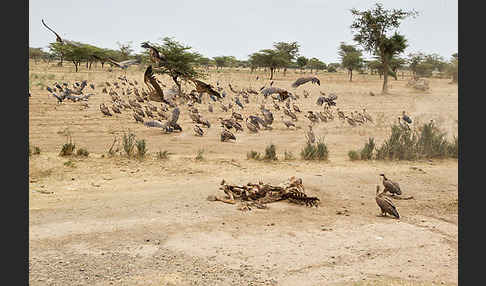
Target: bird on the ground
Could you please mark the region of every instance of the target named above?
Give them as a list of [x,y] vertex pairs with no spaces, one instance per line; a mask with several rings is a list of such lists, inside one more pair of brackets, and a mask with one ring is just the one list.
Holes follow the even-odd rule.
[[280,88],[274,87],[269,87],[261,90],[261,92],[264,96],[266,99],[269,95],[277,93],[279,95],[278,100],[282,101],[288,99],[286,98],[290,97],[290,92],[289,92],[286,90]]
[[293,119],[291,120],[298,121],[297,116],[288,109],[283,108],[285,109],[283,109],[285,115],[289,116],[289,117]]
[[195,125],[193,130],[194,130],[196,136],[202,136],[204,135],[204,131],[197,125]]
[[313,144],[314,144],[316,139],[315,136],[315,135],[312,129],[312,125],[308,125],[309,129],[306,133],[305,136],[308,143]]
[[317,77],[313,76],[308,76],[310,77],[302,77],[297,79],[292,85],[292,87],[296,88],[301,85],[306,84],[304,83],[310,82],[314,83],[320,86],[320,81]]
[[208,111],[212,113],[213,111],[213,107],[210,103],[208,106]]
[[392,194],[401,195],[402,193],[402,192],[398,183],[390,180],[387,178],[386,177],[383,173],[379,175],[382,176],[383,180],[384,192],[389,192]]
[[380,187],[378,184],[376,187],[376,193],[375,200],[379,207],[381,212],[381,216],[386,216],[388,213],[398,219],[400,218],[399,214],[395,206],[391,200],[392,199],[390,199],[384,195],[385,191],[385,189],[381,194],[380,191]]
[[345,116],[345,118],[349,125],[353,126],[353,127],[357,126],[357,124],[354,119],[350,118],[352,117]]
[[241,114],[237,113],[233,111],[232,113],[232,117],[236,119],[237,120],[242,121],[244,120]]
[[282,121],[285,125],[287,128],[293,127],[296,128],[295,124],[294,123],[290,121],[286,121],[284,120],[284,116],[282,115],[281,117]]
[[238,95],[235,100],[235,102],[240,108],[244,109],[244,107],[242,103],[240,101]]
[[94,90],[95,88],[95,86],[92,82],[90,85],[90,88]]
[[318,123],[319,121],[319,119],[317,115],[312,111],[308,111],[308,114],[304,116],[306,117],[313,123]]
[[363,108],[363,116],[367,119],[365,120],[372,122],[373,124],[373,120],[370,114],[367,113],[365,108]]
[[260,109],[262,113],[263,117],[264,115],[264,120],[267,125],[271,125],[273,123],[274,119],[273,114],[270,110],[266,109],[264,105],[261,105]]
[[406,116],[406,112],[404,110],[402,113],[402,119],[409,124],[413,123],[412,122],[411,118],[407,115]]
[[235,135],[228,130],[224,128],[223,129],[220,136],[220,140],[223,142],[228,142],[230,140],[236,140],[236,139]]
[[113,112],[121,114],[121,112],[119,108],[117,106],[113,105],[112,104],[111,108],[113,111]]
[[260,129],[254,124],[250,121],[249,122],[249,118],[247,118],[246,121],[246,125],[248,129],[249,130],[253,133],[258,133],[258,129]]
[[301,111],[297,105],[295,104],[292,105],[292,106],[295,112],[299,112],[300,114]]
[[108,116],[112,116],[112,115],[109,110],[104,104],[105,103],[101,103],[100,105],[100,109],[103,114]]

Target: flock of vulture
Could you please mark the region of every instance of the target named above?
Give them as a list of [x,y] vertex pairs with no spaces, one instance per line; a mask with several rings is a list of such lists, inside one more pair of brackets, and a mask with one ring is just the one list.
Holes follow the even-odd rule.
[[[195,88],[188,93],[182,92],[180,88],[163,89],[165,85],[155,78],[152,66],[148,66],[144,74],[144,81],[145,87],[140,86],[136,80],[131,81],[125,77],[119,76],[117,81],[104,83],[102,93],[108,94],[111,98],[110,106],[102,102],[99,107],[102,114],[109,117],[126,112],[131,112],[134,120],[149,128],[159,128],[163,133],[182,132],[182,128],[178,123],[182,107],[186,110],[193,123],[193,131],[196,136],[205,136],[205,129],[212,127],[209,120],[203,117],[198,109],[206,104],[208,112],[212,113],[216,107],[228,114],[227,118],[219,117],[218,120],[221,127],[220,140],[224,142],[237,140],[235,133],[244,131],[243,122],[249,133],[258,133],[264,130],[272,130],[275,123],[274,114],[280,113],[280,120],[286,128],[297,129],[296,122],[306,119],[299,118],[298,113],[308,120],[308,129],[304,134],[308,143],[314,143],[316,139],[312,127],[319,122],[325,123],[338,118],[344,124],[348,124],[353,127],[364,124],[373,123],[373,117],[363,108],[362,112],[354,111],[347,114],[336,106],[337,95],[332,93],[327,95],[321,91],[316,101],[317,111],[313,110],[303,111],[298,105],[299,95],[282,88],[274,87],[272,81],[267,88],[265,84],[259,91],[249,88],[236,89],[229,82],[228,86],[233,96],[229,95],[217,81],[216,87],[194,78],[183,78],[184,82],[194,84]],[[46,87],[51,94],[61,104],[64,100],[79,101],[86,101],[95,94],[90,93],[84,94],[89,83],[85,80],[73,84],[71,89],[68,83],[60,84],[56,82],[53,87]],[[384,189],[380,194],[380,186],[376,191],[376,201],[381,210],[382,215],[389,214],[399,219],[398,211],[386,193],[390,193],[393,197],[402,193],[398,184],[386,178],[382,173]],[[143,43],[142,47],[148,49],[151,61],[159,67],[165,60],[154,47],[147,43]],[[320,81],[316,76],[300,77],[290,86],[295,89],[309,82],[320,86]],[[117,62],[110,58],[108,61],[122,69],[139,62],[135,60],[121,62]],[[404,113],[399,119],[400,125],[408,127],[413,121]],[[58,43],[75,44],[63,39],[42,21],[45,26],[56,35]],[[252,100],[259,107],[257,112],[246,112]],[[311,94],[304,90],[303,95],[306,99]],[[95,90],[94,84],[89,84],[91,90]],[[153,101],[161,105],[156,106]]]

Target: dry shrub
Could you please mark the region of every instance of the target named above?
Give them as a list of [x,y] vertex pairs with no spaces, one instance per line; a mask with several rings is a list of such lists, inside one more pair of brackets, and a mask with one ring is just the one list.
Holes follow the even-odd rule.
[[265,148],[265,156],[264,154],[263,160],[268,161],[274,161],[278,160],[278,158],[276,154],[276,146],[273,144],[271,144]]
[[353,150],[352,150],[348,152],[348,157],[349,157],[351,161],[359,160],[360,158],[360,156],[358,152]]
[[161,160],[167,160],[169,157],[169,152],[166,150],[162,151],[158,151],[157,154],[157,158]]
[[318,139],[316,143],[312,144],[308,141],[306,145],[301,151],[301,158],[305,160],[315,160],[324,161],[328,159],[328,156],[329,152],[326,144],[325,144],[323,139]]
[[262,155],[258,152],[252,150],[248,152],[247,153],[247,158],[248,160],[252,159],[256,160],[260,160],[261,156]]
[[89,151],[88,153],[87,149],[83,148],[81,148],[77,150],[76,155],[79,156],[88,157],[89,155]]
[[122,140],[123,148],[128,157],[130,157],[133,155],[133,151],[135,147],[136,139],[136,135],[133,133],[129,131],[128,130],[128,134],[126,133],[123,134]]
[[142,140],[137,140],[136,143],[137,150],[137,154],[139,158],[144,158],[148,150],[146,147],[146,144],[145,139],[140,139]]

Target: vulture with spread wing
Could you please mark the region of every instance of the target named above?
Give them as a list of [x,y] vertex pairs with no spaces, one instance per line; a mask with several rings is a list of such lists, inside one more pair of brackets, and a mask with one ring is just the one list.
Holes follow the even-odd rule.
[[192,79],[192,78],[188,80],[192,81],[195,84],[196,90],[199,93],[207,93],[211,95],[215,96],[220,99],[222,99],[222,97],[217,91],[213,89],[212,85],[208,84],[196,79]]
[[45,27],[56,35],[56,42],[70,45],[78,47],[81,46],[78,43],[71,41],[63,39],[53,30],[47,26],[43,20],[42,18],[42,23]]
[[149,49],[149,50],[151,61],[159,65],[160,67],[161,62],[166,62],[166,59],[160,55],[159,51],[154,47],[149,44],[148,42],[144,42],[141,46],[143,48]]
[[144,74],[144,82],[148,87],[150,92],[149,93],[149,99],[153,101],[159,102],[163,102],[169,105],[173,105],[164,98],[164,93],[157,81],[153,73],[152,66],[148,66]]
[[292,85],[292,87],[297,88],[297,87],[306,83],[310,81],[319,85],[320,87],[320,80],[318,78],[314,76],[309,76],[311,77],[306,77],[298,78]]

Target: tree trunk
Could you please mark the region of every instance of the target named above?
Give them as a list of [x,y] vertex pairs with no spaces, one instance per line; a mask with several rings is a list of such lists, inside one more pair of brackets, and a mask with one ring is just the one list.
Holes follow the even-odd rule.
[[287,68],[284,68],[284,75],[283,73],[284,77],[286,76]]
[[270,80],[274,79],[273,78],[274,73],[274,69],[272,68],[270,68],[271,75]]
[[78,72],[78,63],[77,62],[73,60],[73,62],[75,66],[75,72]]
[[349,69],[350,73],[350,82],[352,82],[352,69]]
[[179,78],[176,76],[171,78],[173,79],[173,80],[178,88],[179,95],[183,94],[182,93],[181,89],[181,85],[178,81],[177,79]]
[[89,66],[89,61],[87,59],[86,63],[86,67],[88,70]]
[[91,61],[89,61],[89,68],[87,69],[91,70],[91,67],[93,62]]
[[388,74],[389,66],[388,59],[385,58],[387,57],[382,57],[383,61],[383,83],[382,94],[387,94],[388,92]]
[[102,60],[101,65],[102,69],[103,69],[105,61],[104,63]]

